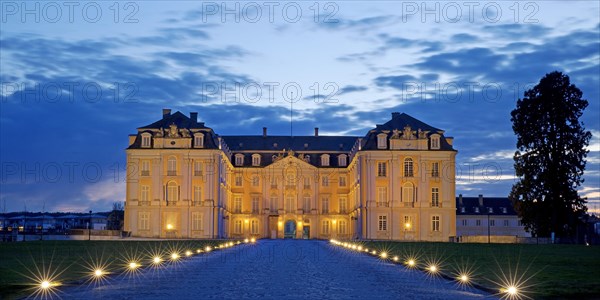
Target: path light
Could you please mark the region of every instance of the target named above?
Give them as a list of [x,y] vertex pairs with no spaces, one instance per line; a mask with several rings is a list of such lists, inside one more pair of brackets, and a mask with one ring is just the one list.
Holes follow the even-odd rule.
[[188,257],[192,255],[192,252],[189,250],[188,249],[185,253],[186,256]]
[[427,269],[429,273],[434,274],[438,272],[439,271],[438,267],[434,264],[431,264]]
[[162,262],[162,258],[158,256],[155,256],[152,261],[154,263],[152,264],[158,265]]
[[463,274],[458,277],[458,279],[459,279],[461,283],[465,284],[469,282],[469,278],[468,275],[464,274]]
[[51,286],[50,282],[46,280],[45,280],[40,283],[40,288],[45,290],[50,288]]
[[128,265],[128,266],[130,270],[134,270],[138,268],[139,267],[141,266],[136,262],[130,262]]
[[412,268],[415,267],[416,263],[417,262],[413,259],[408,259],[406,263],[408,266]]
[[176,260],[180,257],[178,253],[175,252],[171,254],[171,260]]
[[373,250],[372,253],[374,255],[378,254],[377,253],[377,251]]
[[103,276],[104,276],[105,272],[101,269],[96,269],[94,272],[94,276],[97,278],[99,278]]
[[393,261],[398,262],[399,261],[399,257],[398,256],[394,256],[393,259]]
[[509,296],[510,297],[516,297],[518,293],[518,289],[514,286],[510,286],[506,288],[506,292]]
[[387,259],[388,255],[387,252],[382,252],[380,255],[381,258],[383,259]]
[[255,243],[256,241],[256,240],[253,236],[250,241],[252,242],[250,243]]
[[249,241],[249,240],[247,237],[245,240],[244,238],[244,243],[248,243]]
[[358,251],[362,251],[363,249],[363,247],[359,245],[357,248]]
[[196,252],[197,254],[198,252],[198,254],[202,252],[202,250],[201,249],[197,249]]
[[206,252],[210,252],[212,250],[210,246],[206,246],[205,249]]

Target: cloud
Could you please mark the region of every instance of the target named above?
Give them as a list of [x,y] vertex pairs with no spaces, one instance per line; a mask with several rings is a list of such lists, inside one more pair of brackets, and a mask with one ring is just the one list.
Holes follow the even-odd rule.
[[365,86],[361,86],[349,85],[340,89],[337,95],[342,95],[355,92],[359,92],[368,90],[369,89]]

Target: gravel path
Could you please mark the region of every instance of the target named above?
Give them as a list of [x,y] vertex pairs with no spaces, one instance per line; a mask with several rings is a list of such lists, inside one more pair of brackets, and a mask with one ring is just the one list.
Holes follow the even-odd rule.
[[371,256],[351,251],[331,245],[326,241],[304,240],[260,240],[256,244],[239,246],[184,260],[177,264],[161,267],[157,269],[146,269],[136,275],[120,275],[103,285],[95,287],[90,285],[75,287],[65,290],[59,295],[65,299],[197,299],[220,298],[237,299],[241,298],[332,299],[470,299],[496,298],[481,291],[473,289],[465,290],[454,283],[440,278],[432,278],[419,271],[408,270],[400,266],[385,262]]

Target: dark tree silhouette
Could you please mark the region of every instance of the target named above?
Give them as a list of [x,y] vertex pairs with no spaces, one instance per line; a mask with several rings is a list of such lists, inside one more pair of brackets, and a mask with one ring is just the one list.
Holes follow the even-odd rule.
[[587,153],[586,147],[591,137],[591,133],[585,130],[584,125],[579,119],[589,102],[582,98],[582,93],[575,85],[571,84],[568,75],[555,71],[544,76],[536,86],[525,92],[523,99],[519,99],[515,108],[511,113],[512,128],[517,137],[517,150],[514,156],[516,174],[519,179],[513,186],[509,196],[526,229],[531,231],[537,236],[547,237],[553,232],[558,236],[566,237],[573,236],[577,225],[586,212],[586,199],[579,196],[577,189],[584,181],[582,177],[585,168]]

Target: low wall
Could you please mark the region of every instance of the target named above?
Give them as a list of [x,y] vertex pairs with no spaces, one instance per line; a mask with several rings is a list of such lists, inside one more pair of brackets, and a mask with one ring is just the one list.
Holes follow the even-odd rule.
[[489,236],[489,241],[487,235],[479,235],[475,236],[463,236],[457,237],[459,243],[465,243],[508,243],[531,244],[550,244],[552,239],[548,238],[523,237],[513,236],[499,236],[495,235]]

